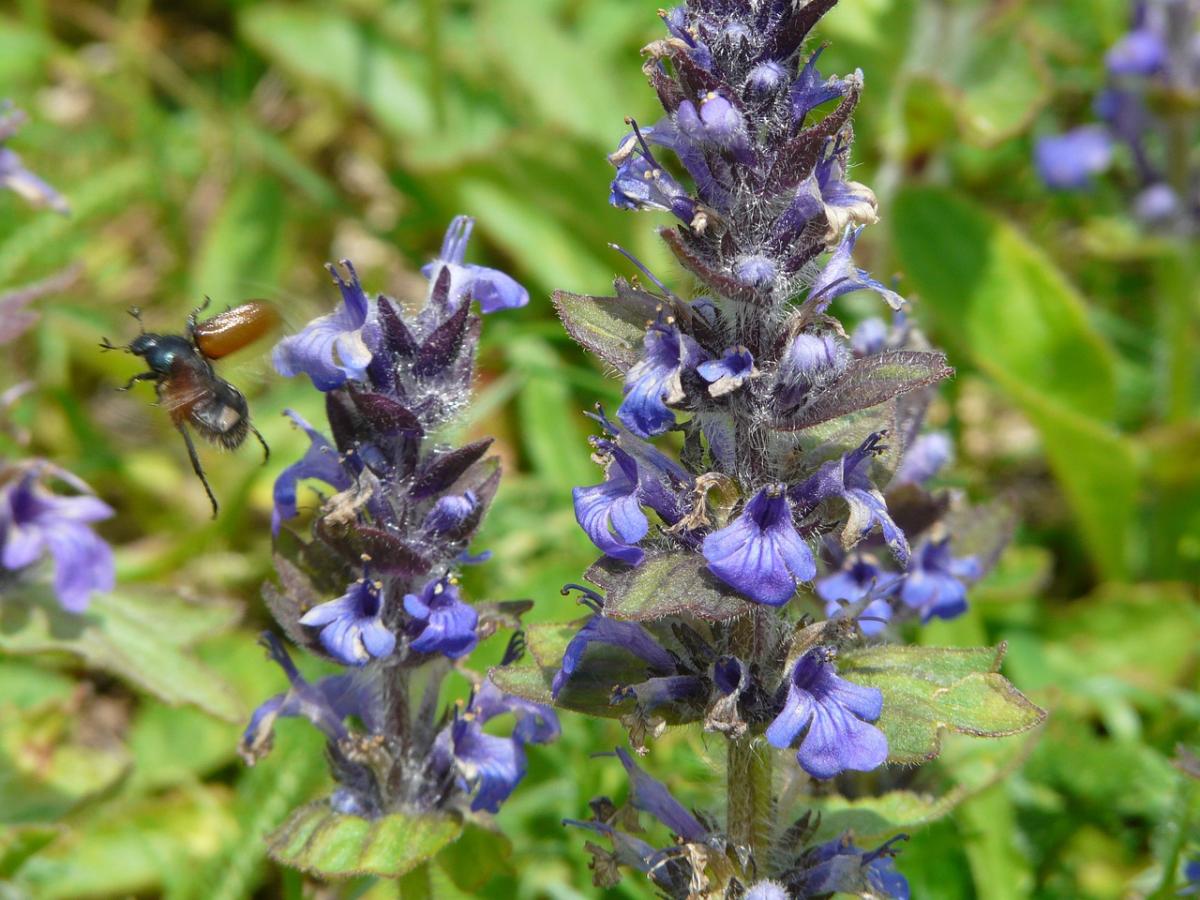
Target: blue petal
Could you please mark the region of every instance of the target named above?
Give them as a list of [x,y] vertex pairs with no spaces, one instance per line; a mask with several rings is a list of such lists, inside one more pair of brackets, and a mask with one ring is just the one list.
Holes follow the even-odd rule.
[[643,550],[633,545],[644,538],[649,528],[648,520],[641,509],[637,494],[638,467],[632,457],[618,447],[612,447],[612,457],[605,482],[595,486],[574,488],[572,494],[577,521],[595,545],[607,555],[632,565],[639,565],[644,556]]
[[746,506],[738,519],[728,526],[707,536],[701,548],[709,569],[723,581],[756,602],[777,606],[784,604],[794,595],[798,583],[812,579],[817,571],[811,551],[796,531],[786,497],[781,494],[773,495],[764,487]]
[[644,661],[653,669],[669,673],[674,672],[676,668],[675,659],[655,639],[645,628],[637,623],[610,619],[598,613],[592,617],[569,642],[564,652],[561,668],[554,678],[552,685],[552,696],[556,697],[578,667],[589,644],[595,642],[623,648]]
[[704,842],[708,836],[708,830],[671,795],[665,786],[642,770],[624,749],[618,748],[616,753],[631,779],[631,801],[635,808],[653,815],[680,837],[689,842]]
[[305,431],[310,440],[310,446],[301,460],[284,469],[276,479],[273,490],[274,506],[272,517],[272,533],[277,535],[284,520],[293,518],[298,514],[297,503],[297,487],[300,480],[310,478],[319,479],[339,491],[348,489],[353,481],[343,468],[337,452],[327,439],[294,411],[284,410],[294,423]]
[[1098,126],[1084,126],[1061,135],[1044,137],[1037,142],[1035,149],[1035,162],[1038,173],[1047,187],[1063,190],[1077,190],[1089,186],[1092,176],[1107,169],[1111,161],[1113,147],[1112,140],[1107,130]]

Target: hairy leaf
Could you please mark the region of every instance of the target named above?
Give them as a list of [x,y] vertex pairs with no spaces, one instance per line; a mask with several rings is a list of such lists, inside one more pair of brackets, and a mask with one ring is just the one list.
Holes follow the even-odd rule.
[[582,295],[561,291],[554,291],[552,300],[566,330],[580,345],[620,371],[625,372],[638,361],[648,322],[653,321],[656,315],[657,304],[652,295],[602,296]]
[[1003,643],[995,648],[956,649],[890,645],[863,648],[845,653],[838,662],[841,674],[853,683],[880,689],[884,696],[883,713],[877,725],[888,735],[890,763],[912,764],[935,758],[940,753],[942,729],[983,737],[1000,737],[1016,734],[1038,725],[1047,715],[997,672],[1006,648]]
[[603,557],[586,570],[584,578],[605,590],[605,613],[612,618],[636,621],[651,621],[687,613],[709,621],[724,621],[745,613],[751,608],[748,602],[717,579],[707,570],[705,558],[695,553],[671,552],[660,554],[648,554],[640,566],[634,567]]
[[268,853],[277,862],[323,878],[334,878],[355,875],[373,875],[392,878],[402,875],[435,856],[461,833],[463,823],[459,816],[441,813],[423,815],[395,814],[372,820],[337,813],[324,801],[317,801],[300,808],[278,829],[268,837]]
[[799,409],[778,421],[774,427],[784,431],[796,431],[870,407],[935,383],[952,375],[954,370],[947,365],[944,354],[934,351],[891,351],[856,360],[849,365],[845,372]]

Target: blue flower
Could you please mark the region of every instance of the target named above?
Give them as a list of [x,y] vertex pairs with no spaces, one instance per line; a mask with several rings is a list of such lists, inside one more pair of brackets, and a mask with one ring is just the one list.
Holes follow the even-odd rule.
[[289,691],[271,697],[255,710],[241,740],[239,752],[248,764],[252,765],[266,754],[271,748],[275,720],[282,717],[305,717],[332,741],[339,742],[349,735],[342,721],[349,715],[357,716],[371,733],[378,731],[379,724],[370,689],[351,675],[328,676],[313,684],[304,679],[277,638],[267,632],[261,639],[270,657],[283,668],[290,684]]
[[609,159],[618,169],[611,185],[610,204],[618,208],[640,210],[661,210],[671,212],[690,226],[697,214],[697,204],[680,184],[655,159],[642,131],[634,124],[634,132],[625,138]]
[[[560,732],[557,716],[547,707],[504,694],[488,679],[473,697],[463,714],[457,716],[435,739],[433,764],[436,770],[445,771],[453,764],[464,792],[476,791],[470,809],[495,813],[526,774],[525,743],[545,743],[556,738]],[[510,737],[493,736],[484,732],[483,725],[496,716],[511,711],[518,721]]]
[[[85,610],[93,593],[112,590],[115,580],[113,555],[110,547],[91,530],[90,523],[112,517],[112,509],[92,494],[86,484],[71,474],[48,464],[35,463],[0,491],[0,561],[7,570],[25,569],[49,553],[54,563],[54,590],[63,608],[74,614]],[[41,484],[45,474],[51,474],[83,493],[67,497],[54,495]]]
[[348,489],[353,481],[344,468],[336,450],[326,438],[295,412],[289,409],[283,412],[308,435],[311,444],[302,459],[284,469],[276,479],[273,490],[274,506],[272,514],[272,534],[278,535],[283,521],[297,516],[297,485],[300,480],[310,478],[319,479],[339,491]]
[[781,884],[767,880],[752,883],[744,896],[744,900],[791,900],[791,896]]
[[765,735],[771,745],[781,749],[790,748],[803,732],[796,758],[801,767],[815,778],[831,778],[846,770],[871,771],[886,761],[888,750],[886,736],[872,724],[881,715],[883,699],[880,690],[858,686],[839,677],[832,662],[833,651],[829,648],[816,648],[807,652],[796,662],[789,675],[788,692],[783,709],[767,728]]
[[780,487],[768,487],[760,490],[745,506],[740,516],[731,524],[705,538],[702,548],[709,570],[727,584],[756,602],[776,606],[784,605],[795,593],[798,583],[812,579],[816,573],[815,562],[811,551],[796,531],[789,502]]
[[710,833],[690,812],[671,796],[665,785],[649,775],[637,765],[627,751],[618,747],[615,752],[629,776],[631,783],[630,803],[637,809],[655,817],[686,842],[704,842]]
[[695,141],[709,144],[732,151],[743,158],[749,149],[749,139],[741,112],[728,99],[711,91],[702,100],[699,109],[689,100],[683,101],[676,112],[676,125],[683,134]]
[[0,188],[8,188],[36,207],[47,207],[64,215],[70,212],[69,204],[61,194],[25,166],[16,152],[4,146],[5,142],[17,132],[26,120],[24,113],[13,108],[9,102],[0,103]]
[[824,49],[823,45],[813,53],[789,89],[792,118],[794,122],[800,122],[815,108],[846,93],[848,84],[845,80],[833,78],[823,81],[816,67],[817,61]]
[[802,332],[791,339],[781,357],[778,365],[774,390],[776,401],[783,411],[796,406],[815,388],[825,384],[844,371],[848,363],[848,355],[843,344],[832,334],[819,335]]
[[1134,200],[1134,214],[1142,222],[1150,225],[1161,224],[1170,221],[1180,214],[1183,208],[1178,195],[1170,186],[1161,181],[1150,185],[1138,193]]
[[852,254],[857,239],[862,230],[861,226],[857,228],[847,228],[840,243],[812,284],[809,293],[807,302],[816,313],[824,312],[834,299],[844,294],[859,290],[870,290],[880,295],[891,308],[900,309],[905,302],[901,296],[870,276],[868,272],[853,265]]
[[906,605],[921,612],[923,623],[934,617],[949,619],[962,614],[967,608],[967,589],[964,581],[974,580],[982,576],[982,567],[975,557],[956,558],[952,556],[949,538],[925,541],[913,555],[913,563],[906,576],[899,595]]
[[574,488],[572,494],[577,521],[595,545],[607,555],[632,565],[639,565],[645,555],[635,544],[646,536],[649,525],[638,498],[638,465],[630,455],[610,442],[597,442],[609,457],[605,481],[599,485]]
[[479,641],[476,632],[478,614],[474,607],[461,600],[456,585],[452,582],[440,578],[426,582],[419,595],[407,593],[404,598],[405,611],[412,617],[408,627],[411,648],[421,653],[440,653],[452,659],[457,659],[470,653]]
[[857,554],[849,557],[842,569],[817,581],[815,585],[816,593],[825,603],[825,614],[832,618],[846,613],[842,603],[858,604],[870,596],[874,598],[857,615],[860,629],[866,636],[873,636],[882,632],[893,613],[892,607],[886,598],[892,595],[900,585],[901,577],[882,569],[871,556]]
[[936,475],[951,459],[953,450],[950,438],[943,432],[931,432],[919,436],[906,450],[891,482],[892,486],[907,484],[923,485]]
[[601,612],[597,603],[596,612],[571,639],[565,650],[561,666],[552,683],[552,695],[555,699],[582,662],[587,647],[592,643],[606,644],[624,649],[647,663],[651,670],[673,675],[677,668],[676,659],[639,623],[610,619]]
[[732,268],[734,277],[741,283],[750,287],[764,288],[773,284],[778,274],[778,268],[775,263],[770,257],[759,254],[750,254],[741,257],[734,261]]
[[438,535],[455,535],[471,520],[479,505],[478,498],[474,491],[468,490],[461,494],[449,494],[439,498],[423,519],[423,528],[428,532]]
[[889,328],[883,320],[877,317],[872,317],[862,321],[856,326],[851,335],[851,346],[856,356],[863,357],[878,354],[885,349],[889,335]]
[[466,295],[479,302],[481,311],[486,314],[505,309],[524,307],[529,301],[528,291],[510,276],[496,269],[463,262],[474,223],[472,218],[461,215],[454,218],[446,232],[439,257],[433,262],[424,266],[421,271],[432,283],[436,282],[442,267],[448,267],[451,277],[449,304],[456,308],[459,299]]
[[344,665],[362,666],[374,658],[384,658],[394,653],[396,637],[382,622],[383,600],[380,584],[364,578],[352,583],[341,597],[314,607],[304,614],[299,621],[302,625],[320,629],[320,642],[329,654]]
[[747,348],[739,345],[726,350],[721,359],[703,362],[697,366],[697,372],[709,385],[709,394],[715,398],[735,391],[749,380],[756,377],[760,374],[755,366],[753,356]]
[[1112,140],[1107,130],[1099,126],[1082,126],[1064,134],[1040,138],[1035,147],[1035,163],[1039,176],[1049,188],[1064,190],[1075,190],[1085,188],[1090,184],[1092,176],[1107,169],[1111,161],[1113,147]]
[[649,325],[644,340],[645,356],[627,371],[624,386],[625,397],[617,413],[619,419],[638,437],[648,438],[666,431],[675,424],[675,415],[667,404],[677,404],[684,399],[681,377],[684,370],[694,368],[703,358],[702,352],[691,337],[683,334],[674,324],[657,322]]
[[1163,70],[1167,63],[1169,53],[1166,41],[1152,29],[1143,27],[1130,32],[1110,48],[1106,55],[1106,66],[1111,75],[1150,76]]
[[895,841],[906,839],[907,835],[899,835],[872,852],[865,852],[854,845],[847,836],[838,838],[810,850],[810,868],[805,872],[803,884],[804,896],[826,895],[838,892],[873,897],[882,900],[910,900],[910,891],[907,881],[894,867]]
[[348,380],[363,380],[373,356],[364,338],[364,329],[373,311],[353,266],[347,259],[341,263],[351,278],[348,283],[331,264],[327,268],[341,292],[344,304],[334,312],[314,319],[298,334],[284,338],[274,347],[273,362],[278,373],[288,377],[303,373],[308,375],[317,389],[324,392],[338,388]]
[[833,151],[815,169],[810,186],[815,182],[815,187],[820,196],[827,219],[826,244],[836,241],[848,226],[874,224],[878,221],[876,197],[869,187],[857,182],[847,181],[844,176],[848,149],[840,143],[835,145]]

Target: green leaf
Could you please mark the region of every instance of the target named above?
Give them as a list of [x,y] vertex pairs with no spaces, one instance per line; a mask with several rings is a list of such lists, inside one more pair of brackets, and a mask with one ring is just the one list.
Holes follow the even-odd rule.
[[991,147],[1024,131],[1050,96],[1049,78],[1033,44],[1007,29],[970,43],[970,55],[959,74],[943,83],[953,98],[950,103],[968,140],[985,147]]
[[0,881],[6,881],[12,878],[29,859],[54,841],[64,831],[60,825],[24,825],[7,828],[0,832]]
[[940,189],[910,188],[899,193],[892,216],[896,247],[926,311],[930,312],[943,338],[950,341],[1020,407],[1040,431],[1050,463],[1075,514],[1096,566],[1110,577],[1119,577],[1127,570],[1128,538],[1139,484],[1134,452],[1106,421],[1114,414],[1116,398],[1113,353],[1089,321],[1082,299],[1049,260],[1010,225],[961,198]]
[[331,878],[371,874],[383,877],[398,877],[436,855],[461,833],[463,825],[459,817],[441,813],[421,815],[395,814],[372,820],[338,814],[331,809],[327,801],[317,801],[295,811],[288,821],[268,838],[270,856],[277,862],[323,878]]
[[470,895],[476,895],[483,886],[499,875],[513,873],[513,868],[509,860],[512,854],[512,844],[505,835],[475,823],[467,822],[458,840],[445,847],[437,857],[437,862],[457,887]]
[[79,706],[65,701],[52,701],[34,709],[19,710],[11,706],[0,707],[0,720],[6,724],[0,732],[0,823],[28,823],[53,821],[113,787],[128,773],[131,760],[120,746],[103,748],[85,745],[76,733],[80,718]]
[[120,800],[98,807],[66,834],[24,866],[19,880],[34,896],[46,900],[72,900],[83,897],[148,895],[159,896],[184,877],[213,852],[222,835],[237,828],[222,790],[208,788],[151,797],[133,802]]
[[1002,644],[996,648],[949,649],[899,645],[870,647],[849,651],[838,660],[841,675],[856,684],[879,689],[883,694],[883,713],[877,724],[889,739],[889,763],[912,764],[935,758],[940,753],[942,729],[985,738],[1014,735],[1038,725],[1046,715],[997,672],[1006,647]]
[[775,428],[787,431],[796,431],[878,405],[894,398],[931,385],[951,376],[954,372],[946,363],[945,355],[940,352],[916,351],[891,351],[877,354],[852,362],[842,374],[793,415],[776,423]]
[[624,371],[633,366],[640,357],[647,323],[655,318],[655,306],[650,296],[631,291],[622,296],[604,296],[582,295],[559,290],[553,293],[552,301],[565,329],[580,345],[619,370]]
[[694,553],[672,552],[661,554],[648,554],[640,565],[635,568],[603,556],[586,571],[584,577],[605,591],[605,614],[614,619],[636,621],[652,621],[674,616],[688,614],[710,621],[726,621],[748,612],[751,608],[749,603],[709,573],[704,558]]
[[190,604],[167,595],[134,593],[124,590],[95,597],[87,611],[78,615],[65,612],[45,585],[32,584],[8,597],[0,609],[0,650],[14,654],[67,653],[82,660],[86,665],[110,673],[172,705],[190,704],[226,720],[237,721],[244,715],[240,702],[225,683],[193,658],[186,648],[201,637],[229,628],[239,615],[237,609],[222,603]]
[[228,303],[275,291],[282,258],[285,207],[283,190],[277,181],[256,172],[235,184],[207,233],[199,253],[195,258],[191,280],[194,297],[211,296],[217,301],[218,310]]

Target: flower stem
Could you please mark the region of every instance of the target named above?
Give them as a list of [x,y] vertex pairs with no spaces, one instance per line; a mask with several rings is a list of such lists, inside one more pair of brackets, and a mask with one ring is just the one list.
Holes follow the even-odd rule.
[[751,848],[760,865],[765,861],[772,829],[774,808],[771,794],[772,760],[770,748],[748,735],[728,743],[727,758],[727,826],[729,836],[734,843]]

